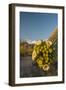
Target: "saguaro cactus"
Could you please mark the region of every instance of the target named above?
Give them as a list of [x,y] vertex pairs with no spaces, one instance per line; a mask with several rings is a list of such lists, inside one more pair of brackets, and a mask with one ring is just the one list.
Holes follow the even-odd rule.
[[52,33],[48,40],[45,41],[41,40],[36,41],[33,51],[32,56],[32,60],[35,61],[39,68],[43,69],[44,71],[48,71],[49,70],[51,65],[57,62],[58,53],[57,49],[57,45],[58,41],[57,42],[58,35],[57,30],[58,32],[57,27],[54,31],[53,33],[52,31]]

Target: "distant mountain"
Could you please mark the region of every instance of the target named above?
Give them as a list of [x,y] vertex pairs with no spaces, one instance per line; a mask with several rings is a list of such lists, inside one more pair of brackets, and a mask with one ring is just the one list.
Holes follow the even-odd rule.
[[36,42],[36,40],[32,41],[30,40],[25,41],[29,44],[35,44]]
[[30,44],[33,42],[30,40],[26,40],[27,43]]

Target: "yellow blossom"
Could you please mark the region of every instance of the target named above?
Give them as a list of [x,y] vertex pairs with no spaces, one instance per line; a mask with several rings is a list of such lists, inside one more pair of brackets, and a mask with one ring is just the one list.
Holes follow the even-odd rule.
[[52,44],[52,42],[50,41],[45,41],[47,46],[48,49]]
[[43,69],[44,71],[48,71],[49,70],[49,66],[50,65],[47,64],[43,65]]
[[37,40],[35,44],[38,45],[40,45],[42,43],[41,40]]
[[35,59],[37,55],[36,56],[36,51],[34,50],[32,54],[32,60],[36,60]]
[[50,47],[49,52],[52,53],[52,49]]
[[44,65],[43,64],[42,60],[37,60],[37,62],[40,68]]

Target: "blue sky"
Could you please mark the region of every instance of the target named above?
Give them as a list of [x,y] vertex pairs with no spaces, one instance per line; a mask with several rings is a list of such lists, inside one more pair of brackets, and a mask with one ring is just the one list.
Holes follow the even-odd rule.
[[56,28],[58,25],[58,15],[57,14],[49,13],[40,13],[26,12],[20,12],[20,39],[23,40],[43,40],[48,39],[49,35],[50,37],[51,32],[53,32],[54,28]]

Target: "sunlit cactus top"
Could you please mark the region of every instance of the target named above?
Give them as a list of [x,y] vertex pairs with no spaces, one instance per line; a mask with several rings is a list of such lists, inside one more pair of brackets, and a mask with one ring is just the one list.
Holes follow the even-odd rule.
[[32,54],[32,60],[36,62],[39,68],[43,69],[44,71],[48,71],[50,67],[50,64],[53,63],[53,62],[55,59],[53,52],[55,51],[55,47],[54,49],[52,42],[47,40],[48,41],[39,40],[37,41],[36,41]]

